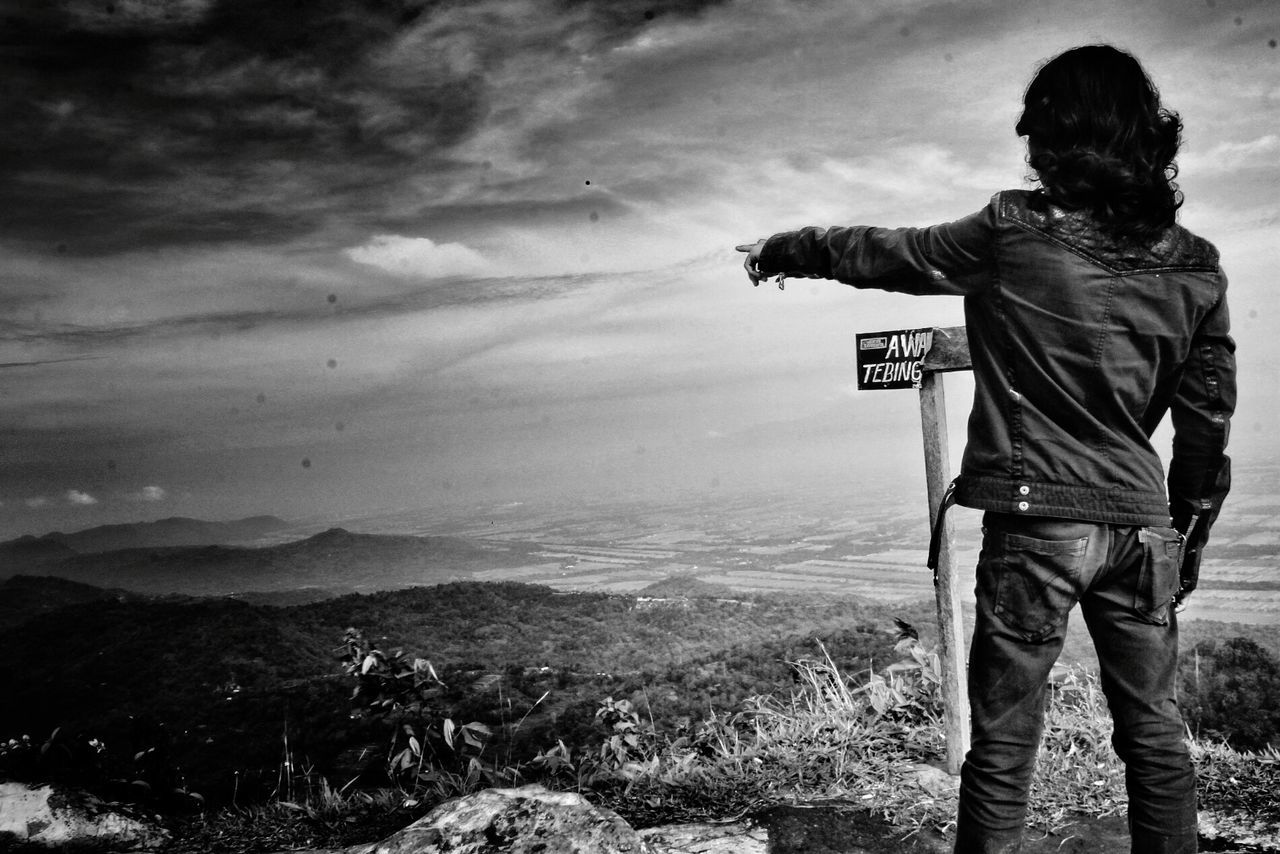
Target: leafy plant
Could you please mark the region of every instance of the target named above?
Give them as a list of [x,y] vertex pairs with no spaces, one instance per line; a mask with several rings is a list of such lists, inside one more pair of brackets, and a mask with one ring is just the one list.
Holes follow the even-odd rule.
[[357,683],[351,698],[356,707],[355,715],[372,717],[390,730],[386,766],[388,776],[412,796],[424,796],[435,800],[476,790],[479,786],[511,781],[515,774],[496,767],[482,756],[494,731],[478,720],[458,725],[443,704],[444,683],[429,660],[420,657],[410,658],[400,649],[388,653],[366,640],[362,632],[351,627],[345,634],[340,653],[346,674]]
[[632,778],[644,772],[651,764],[657,752],[663,745],[652,724],[643,724],[639,715],[628,700],[615,700],[608,696],[596,712],[596,718],[609,732],[599,748],[599,771],[626,779]]

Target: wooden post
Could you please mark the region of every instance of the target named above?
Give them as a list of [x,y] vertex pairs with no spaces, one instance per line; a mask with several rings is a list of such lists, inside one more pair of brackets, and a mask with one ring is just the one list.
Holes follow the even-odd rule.
[[[959,592],[957,559],[954,548],[954,527],[952,518],[944,517],[935,583],[939,635],[938,650],[942,682],[947,772],[957,775],[970,743],[970,711],[968,699],[962,611]],[[967,369],[971,366],[964,327],[934,328],[931,346],[922,363],[920,403],[931,531],[935,525],[943,497],[951,478],[948,445],[948,435],[942,372]]]
[[[972,368],[965,327],[944,327],[860,333],[856,336],[859,390],[919,388],[931,532],[937,525],[937,516],[951,478],[942,373]],[[938,653],[944,708],[944,721],[948,772],[958,775],[970,742],[970,713],[967,692],[963,626],[952,521],[946,517],[940,531],[941,535],[935,586],[939,632]]]

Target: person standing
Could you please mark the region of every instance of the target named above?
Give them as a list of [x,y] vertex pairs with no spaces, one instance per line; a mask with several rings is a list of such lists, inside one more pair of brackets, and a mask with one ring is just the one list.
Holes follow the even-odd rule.
[[[1133,854],[1186,854],[1197,850],[1196,783],[1176,699],[1177,612],[1196,585],[1201,553],[1230,486],[1230,461],[1225,452],[1236,397],[1234,343],[1230,336],[1225,277],[1215,247],[1175,222],[1183,198],[1174,181],[1182,125],[1178,115],[1162,107],[1157,89],[1134,56],[1106,44],[1067,50],[1041,67],[1026,90],[1016,132],[1025,138],[1038,189],[999,191],[984,209],[959,220],[925,228],[809,227],[738,247],[753,285],[773,275],[829,278],[860,288],[963,298],[975,383],[964,456],[950,493],[956,503],[984,511],[974,634],[968,663],[973,743],[962,767],[955,850],[963,854],[1010,854],[1021,849],[1030,784],[1041,735],[1049,672],[1062,649],[1070,610],[1078,603],[1099,657],[1101,682],[1114,722],[1113,746],[1125,764]],[[1150,437],[1168,414],[1175,434],[1167,475]]]

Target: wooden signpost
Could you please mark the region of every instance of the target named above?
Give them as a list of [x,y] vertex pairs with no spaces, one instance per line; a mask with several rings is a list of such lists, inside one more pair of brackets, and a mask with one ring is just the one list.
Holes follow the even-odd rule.
[[[972,368],[964,326],[857,334],[858,389],[919,388],[920,404],[931,531],[936,527],[945,492],[951,480],[944,392],[941,373]],[[939,636],[938,651],[942,684],[948,773],[958,774],[969,745],[969,707],[966,686],[963,627],[953,521],[944,516],[941,530],[935,584]]]

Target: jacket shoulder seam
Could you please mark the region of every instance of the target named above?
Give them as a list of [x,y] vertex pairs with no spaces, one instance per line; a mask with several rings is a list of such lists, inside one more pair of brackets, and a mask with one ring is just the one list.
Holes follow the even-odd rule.
[[1006,218],[1013,224],[1026,232],[1056,245],[1118,277],[1145,275],[1154,273],[1191,272],[1201,272],[1214,273],[1220,268],[1217,263],[1198,263],[1172,264],[1168,263],[1130,267],[1120,267],[1108,262],[1103,258],[1050,233],[1033,223],[1027,221],[1018,215],[1017,210],[1008,205],[1004,212]]

